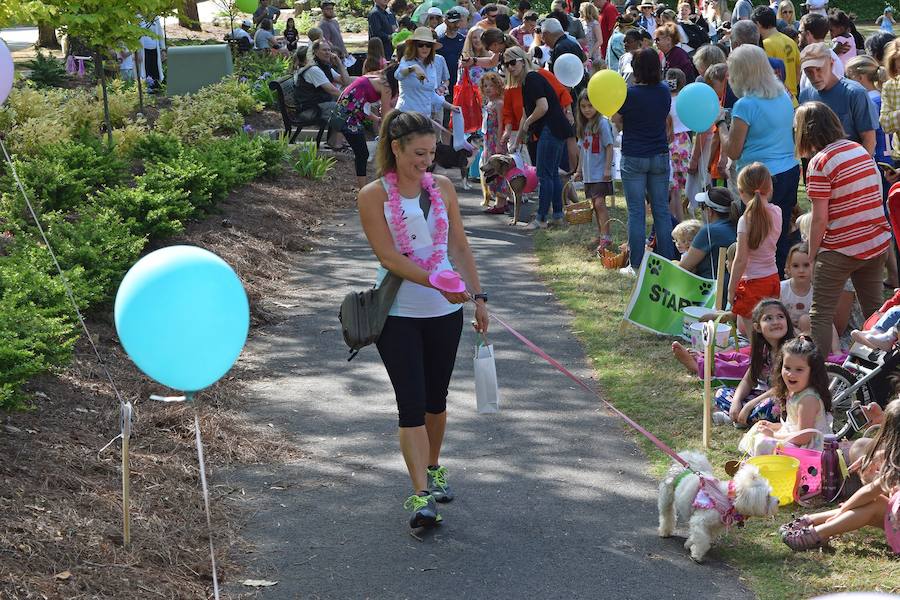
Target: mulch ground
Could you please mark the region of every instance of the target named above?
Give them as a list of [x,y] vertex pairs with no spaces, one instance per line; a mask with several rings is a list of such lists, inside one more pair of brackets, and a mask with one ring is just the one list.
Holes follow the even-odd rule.
[[[36,598],[207,598],[212,589],[208,533],[200,488],[193,428],[195,410],[199,414],[209,473],[225,465],[281,462],[302,457],[303,451],[271,429],[250,423],[237,413],[242,383],[260,374],[238,366],[223,380],[199,395],[195,406],[149,402],[149,394],[168,392],[142,375],[131,363],[117,342],[110,306],[89,315],[88,326],[121,395],[135,405],[136,416],[131,445],[131,546],[123,547],[121,489],[121,443],[100,450],[120,432],[118,402],[86,339],[79,342],[73,364],[62,372],[42,377],[27,386],[34,403],[29,411],[0,415],[0,599]],[[312,183],[289,170],[276,179],[257,181],[234,192],[215,215],[191,225],[183,237],[165,243],[192,243],[217,253],[236,269],[249,293],[253,326],[278,320],[279,307],[289,306],[301,290],[289,289],[284,280],[290,269],[302,265],[303,253],[314,247],[319,226],[335,210],[350,207],[355,201],[351,162],[343,157],[324,180]],[[229,499],[242,491],[212,484],[212,521],[220,583],[239,576],[228,557],[241,543],[239,533],[242,515]]]

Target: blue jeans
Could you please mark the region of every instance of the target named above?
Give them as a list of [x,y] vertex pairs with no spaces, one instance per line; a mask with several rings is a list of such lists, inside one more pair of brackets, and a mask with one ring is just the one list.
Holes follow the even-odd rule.
[[650,157],[622,156],[621,173],[628,211],[628,238],[631,266],[636,269],[640,267],[644,255],[646,228],[645,200],[649,197],[656,236],[656,253],[670,259],[676,258],[675,246],[672,238],[672,218],[669,206],[670,161],[668,152]]
[[539,194],[539,204],[536,217],[538,221],[546,221],[552,203],[554,219],[561,219],[563,215],[562,192],[562,183],[559,173],[559,168],[565,147],[565,141],[553,135],[548,127],[544,127],[540,134],[537,144],[536,155],[536,168],[540,185]]
[[781,279],[785,277],[784,270],[787,257],[790,248],[792,212],[797,202],[797,194],[800,176],[800,167],[798,165],[777,175],[772,176],[773,192],[770,203],[780,207],[782,212],[782,227],[781,234],[777,242],[776,253],[776,263]]

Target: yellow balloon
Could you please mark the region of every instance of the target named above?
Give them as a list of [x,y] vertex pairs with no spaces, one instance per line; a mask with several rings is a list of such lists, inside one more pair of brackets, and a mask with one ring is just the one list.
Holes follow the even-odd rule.
[[599,112],[608,117],[616,113],[622,106],[626,98],[627,88],[625,81],[618,72],[611,70],[603,70],[594,74],[589,81],[588,88],[588,97],[591,103]]

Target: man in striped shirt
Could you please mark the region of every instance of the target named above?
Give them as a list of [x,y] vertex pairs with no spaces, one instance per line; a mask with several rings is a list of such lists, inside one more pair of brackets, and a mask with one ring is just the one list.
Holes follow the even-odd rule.
[[820,348],[830,348],[833,316],[837,301],[847,280],[852,280],[864,314],[876,312],[882,302],[884,266],[891,236],[882,203],[882,184],[880,174],[868,150],[856,142],[848,140],[835,113],[819,101],[802,104],[796,113],[797,149],[801,156],[811,156],[807,170],[807,192],[812,204],[812,219],[809,238],[809,255],[814,261],[813,299],[810,314],[813,336]]

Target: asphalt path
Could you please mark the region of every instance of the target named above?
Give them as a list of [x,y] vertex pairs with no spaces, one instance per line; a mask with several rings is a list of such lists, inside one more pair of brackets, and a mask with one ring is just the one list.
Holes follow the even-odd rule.
[[[684,527],[674,539],[657,538],[656,481],[647,475],[647,460],[618,419],[600,407],[599,400],[578,388],[494,324],[490,338],[496,349],[503,410],[495,415],[476,414],[473,375],[474,334],[467,324],[460,345],[448,403],[449,423],[442,457],[457,497],[443,508],[444,525],[415,538],[410,533],[401,504],[411,490],[397,442],[396,409],[390,383],[374,348],[367,348],[348,364],[335,313],[344,293],[373,281],[376,265],[354,214],[347,214],[327,226],[322,247],[300,258],[292,284],[303,290],[305,300],[287,320],[259,332],[251,343],[252,357],[275,375],[253,383],[246,407],[253,420],[284,430],[309,456],[292,464],[264,465],[213,474],[214,483],[240,487],[243,493],[231,497],[252,515],[241,535],[251,544],[230,584],[231,592],[248,591],[238,583],[248,577],[279,582],[259,591],[259,599],[323,598],[751,598],[751,594],[712,549],[704,565],[693,564],[683,546]],[[530,232],[507,226],[503,218],[481,214],[475,193],[462,193],[461,202],[466,229],[492,309],[580,377],[592,377],[582,347],[570,331],[571,318],[539,279]]]

